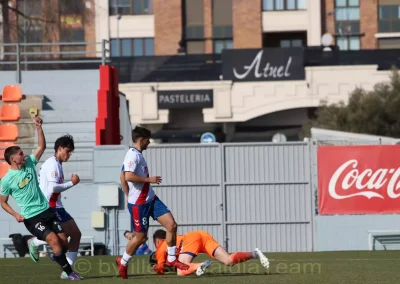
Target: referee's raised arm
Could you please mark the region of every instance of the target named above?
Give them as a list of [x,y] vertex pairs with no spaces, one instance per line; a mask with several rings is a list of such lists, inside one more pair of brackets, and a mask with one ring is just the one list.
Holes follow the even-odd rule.
[[38,162],[39,161],[46,148],[46,143],[44,133],[42,127],[42,119],[38,117],[32,117],[33,121],[37,129],[38,135],[38,145],[36,149],[33,154],[35,154],[34,155]]

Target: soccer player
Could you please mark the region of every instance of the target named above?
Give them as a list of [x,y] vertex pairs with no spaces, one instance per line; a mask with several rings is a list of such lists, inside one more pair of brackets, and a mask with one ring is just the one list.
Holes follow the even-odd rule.
[[136,233],[135,237],[128,242],[126,249],[122,257],[117,257],[116,260],[120,276],[124,279],[128,278],[127,272],[128,264],[132,256],[137,250],[147,239],[147,235],[150,216],[161,224],[167,230],[166,237],[168,256],[165,263],[170,266],[185,270],[189,268],[189,266],[178,261],[176,257],[176,235],[177,225],[171,212],[161,200],[156,195],[150,184],[157,184],[161,183],[161,176],[155,176],[149,177],[149,172],[147,164],[141,152],[146,150],[150,143],[151,133],[149,130],[141,127],[136,127],[132,132],[133,147],[129,149],[125,156],[123,167],[124,174],[121,183],[127,182],[129,187],[129,191],[125,193],[128,199],[128,208],[131,215],[131,223]]
[[[126,196],[126,206],[129,210],[128,204],[129,186],[126,180],[125,181],[124,170],[124,165],[122,165],[121,173],[120,175],[121,185],[122,189]],[[137,250],[135,253],[136,255],[151,254],[152,252],[148,247],[147,243],[143,243]],[[136,234],[134,230],[133,222],[131,222],[131,231],[125,231],[124,233],[124,237],[128,239],[129,241],[133,239],[134,238]]]
[[[202,263],[192,263],[193,259],[200,253],[205,253],[210,257],[228,266],[230,266],[253,259],[259,259],[262,265],[267,269],[269,268],[269,259],[257,248],[252,252],[236,252],[229,255],[225,249],[207,232],[203,231],[193,231],[185,234],[177,236],[177,241],[179,260],[184,263],[188,264],[190,267],[188,270],[184,271],[177,269],[177,274],[181,276],[189,275],[195,272],[198,276],[202,275],[211,264],[210,259]],[[163,230],[157,230],[152,237],[157,251],[150,256],[150,262],[153,266],[153,270],[160,274],[164,274],[166,271],[165,266],[166,242],[165,244],[166,232]]]
[[[11,166],[6,175],[2,178],[1,183],[2,188],[1,195],[1,205],[4,210],[14,217],[19,222],[23,222],[28,231],[40,240],[45,241],[51,246],[54,253],[54,260],[68,276],[68,280],[81,280],[81,277],[73,271],[67,260],[65,253],[68,247],[67,238],[53,210],[51,209],[47,200],[40,188],[35,167],[45,150],[46,146],[45,138],[42,128],[42,120],[34,116],[33,120],[37,129],[38,137],[38,146],[32,155],[26,156],[19,146],[11,146],[6,149],[4,155],[6,162]],[[16,202],[21,209],[21,214],[19,214],[7,203],[10,195],[14,198]]]
[[[40,168],[39,181],[40,187],[47,199],[51,208],[55,213],[65,233],[70,239],[68,243],[68,252],[65,254],[70,265],[73,266],[77,258],[81,237],[81,233],[75,221],[65,209],[61,199],[61,193],[69,189],[78,184],[80,180],[78,175],[72,174],[70,182],[64,182],[64,176],[62,163],[67,162],[71,156],[74,150],[74,141],[72,136],[68,135],[64,135],[56,140],[54,146],[54,155],[46,160]],[[38,245],[42,245],[44,243],[36,238],[28,240],[30,254],[33,261],[38,262],[39,258]],[[61,279],[67,279],[68,275],[63,272],[61,275]],[[52,254],[49,256],[54,260],[54,255]]]

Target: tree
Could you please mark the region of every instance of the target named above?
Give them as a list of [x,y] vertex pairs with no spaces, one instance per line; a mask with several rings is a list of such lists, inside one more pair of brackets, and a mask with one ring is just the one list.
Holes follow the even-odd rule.
[[400,138],[400,117],[399,113],[400,107],[400,75],[398,69],[393,67],[390,78],[390,82],[384,82],[376,84],[372,91],[366,91],[361,88],[356,88],[350,95],[346,105],[343,101],[333,104],[329,104],[323,100],[321,105],[316,111],[316,118],[312,120],[307,124],[303,126],[302,137],[310,137],[310,131],[311,127],[315,127],[333,130],[343,131],[364,134],[376,135]]
[[[2,25],[3,43],[36,43],[67,42],[85,42],[89,34],[94,34],[94,0],[0,0],[0,7],[2,19]],[[34,46],[24,47],[22,51],[30,52],[47,51],[61,51],[64,49],[73,51],[80,50],[84,51],[86,46],[42,46]],[[16,51],[14,46],[6,46],[4,52],[14,52]],[[93,4],[91,10],[85,7],[86,3]],[[32,57],[39,58],[43,57],[43,55],[32,55]],[[92,32],[85,33],[87,29],[92,29]],[[15,59],[15,56],[8,56],[8,58]],[[60,55],[54,55],[51,57],[60,57]],[[91,39],[86,41],[92,42],[95,40]],[[82,54],[76,56],[85,57]]]

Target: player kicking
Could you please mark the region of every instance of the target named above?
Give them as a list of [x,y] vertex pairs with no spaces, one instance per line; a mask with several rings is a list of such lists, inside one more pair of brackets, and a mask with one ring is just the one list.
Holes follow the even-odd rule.
[[[34,117],[33,120],[36,126],[38,135],[38,146],[32,155],[26,156],[19,146],[8,147],[5,151],[4,156],[7,163],[11,166],[6,175],[2,178],[1,183],[2,188],[1,195],[1,205],[4,210],[15,217],[18,222],[24,222],[25,226],[29,232],[40,240],[45,241],[51,246],[54,254],[54,260],[68,276],[68,280],[81,280],[81,277],[73,271],[67,260],[65,252],[68,246],[67,237],[62,228],[53,210],[51,209],[47,200],[40,188],[35,167],[45,150],[46,146],[45,138],[42,128],[42,119]],[[14,211],[8,203],[9,195],[12,195],[16,202],[21,209],[21,215]]]
[[[230,266],[253,259],[259,259],[262,265],[267,269],[269,268],[269,259],[257,248],[252,252],[237,252],[229,255],[225,249],[207,232],[203,231],[193,231],[177,237],[178,253],[180,261],[189,265],[191,267],[188,270],[184,271],[177,269],[177,274],[181,276],[189,275],[195,272],[200,277],[211,264],[210,259],[202,263],[192,263],[193,259],[200,253],[205,253],[210,257],[228,266]],[[152,237],[157,251],[150,256],[150,264],[154,265],[153,270],[159,274],[163,274],[167,271],[164,265],[165,261],[166,244],[165,242],[166,232],[163,230],[157,230]]]
[[[79,183],[79,176],[75,174],[72,174],[70,182],[64,182],[63,168],[62,163],[68,161],[74,150],[74,142],[73,137],[69,135],[65,135],[56,139],[54,146],[55,154],[44,162],[40,169],[39,180],[40,178],[40,187],[47,199],[51,208],[55,213],[65,233],[70,239],[68,245],[68,252],[65,254],[70,265],[73,266],[77,258],[81,237],[81,233],[75,221],[64,208],[61,198],[61,193],[69,189]],[[39,257],[38,246],[45,244],[45,243],[35,238],[28,240],[30,255],[34,262],[39,262]],[[67,279],[68,275],[63,272],[61,275],[61,279]],[[54,260],[54,256],[52,253],[50,256],[52,260]]]
[[128,192],[124,191],[128,199],[128,208],[131,215],[131,222],[133,222],[133,227],[136,233],[135,237],[128,242],[126,249],[122,257],[118,257],[116,260],[120,276],[124,279],[128,279],[127,271],[129,262],[132,256],[137,250],[147,239],[147,235],[150,216],[167,229],[166,238],[168,256],[166,260],[167,265],[183,270],[189,269],[189,266],[180,262],[176,257],[176,235],[177,225],[170,211],[162,201],[156,196],[154,191],[150,184],[159,184],[162,178],[158,176],[149,177],[149,173],[147,164],[141,152],[146,150],[150,143],[151,131],[141,127],[136,127],[132,132],[133,147],[129,149],[124,159],[123,168],[124,174],[121,178],[121,183],[127,182],[129,187]]

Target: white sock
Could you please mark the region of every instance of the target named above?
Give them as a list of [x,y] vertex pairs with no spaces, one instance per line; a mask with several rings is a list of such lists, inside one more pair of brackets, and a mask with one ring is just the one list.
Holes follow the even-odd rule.
[[33,241],[36,246],[45,245],[48,243],[44,241],[42,241],[40,240],[35,237],[33,240]]
[[127,254],[125,251],[121,260],[121,264],[125,266],[127,266],[132,256],[128,254]]
[[77,259],[78,253],[79,252],[72,252],[68,251],[66,254],[66,256],[68,263],[72,266],[73,266]]
[[168,247],[167,252],[168,255],[167,260],[169,262],[173,262],[176,258],[176,246],[172,246],[174,247]]

